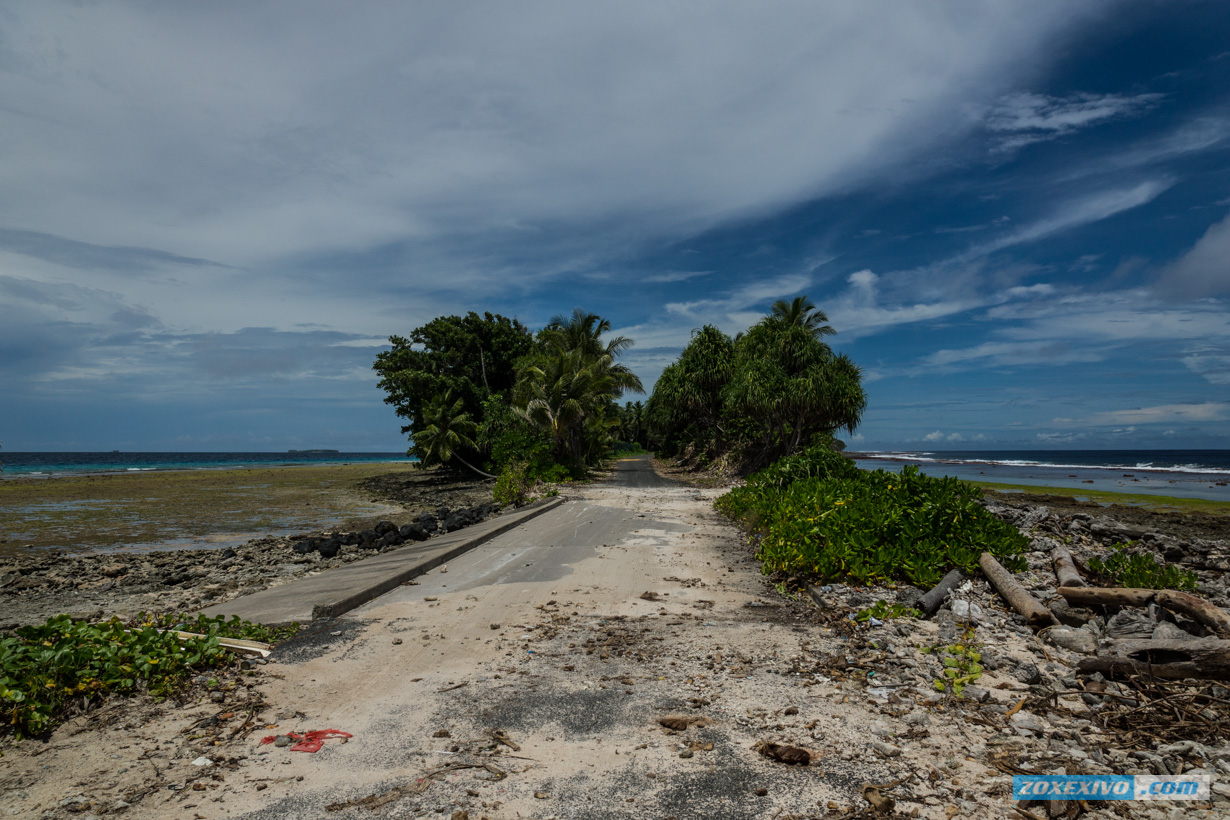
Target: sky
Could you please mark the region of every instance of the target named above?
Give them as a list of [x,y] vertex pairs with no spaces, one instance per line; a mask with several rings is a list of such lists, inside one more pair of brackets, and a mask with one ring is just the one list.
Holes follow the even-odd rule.
[[491,310],[536,328],[580,305],[637,342],[624,359],[649,387],[704,323],[734,334],[759,320],[776,300],[807,294],[837,330],[832,346],[862,366],[869,407],[850,445],[858,449],[1230,448],[1230,3],[1150,0],[866,0],[722,2],[261,2],[8,2],[0,5],[0,437],[6,450],[405,450],[406,441],[370,366],[387,341],[441,315]]

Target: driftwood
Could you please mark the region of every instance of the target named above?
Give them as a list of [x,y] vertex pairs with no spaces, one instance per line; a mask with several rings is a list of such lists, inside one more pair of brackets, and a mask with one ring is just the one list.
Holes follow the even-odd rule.
[[916,606],[927,617],[931,617],[940,608],[949,592],[965,580],[964,576],[958,569],[953,569],[943,577],[938,584],[919,599]]
[[1018,613],[1025,617],[1031,627],[1039,628],[1057,623],[1053,614],[1019,584],[1015,581],[1010,573],[988,552],[983,552],[979,560],[980,568],[997,591]]
[[1170,610],[1184,614],[1203,625],[1221,637],[1230,639],[1230,614],[1200,597],[1179,591],[1130,588],[1115,589],[1086,587],[1078,588],[1061,586],[1057,591],[1069,604],[1079,606],[1125,606],[1142,607],[1155,603]]
[[1074,560],[1070,551],[1062,546],[1053,550],[1051,554],[1056,576],[1061,587],[1083,587],[1087,585],[1076,567]]
[[1096,656],[1083,658],[1078,662],[1077,671],[1084,673],[1098,672],[1121,675],[1142,675],[1170,679],[1193,678],[1212,680],[1230,680],[1230,641],[1214,639],[1193,639],[1169,641],[1141,640],[1122,640],[1110,642],[1099,650]]

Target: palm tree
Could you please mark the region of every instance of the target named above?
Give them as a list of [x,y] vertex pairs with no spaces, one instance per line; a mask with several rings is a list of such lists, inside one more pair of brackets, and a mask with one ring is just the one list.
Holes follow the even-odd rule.
[[828,318],[826,314],[815,306],[805,294],[797,297],[788,303],[784,300],[779,300],[773,304],[770,315],[771,319],[787,326],[799,326],[808,330],[816,337],[833,335],[837,332],[828,324]]
[[542,337],[550,344],[563,349],[580,349],[586,357],[597,357],[605,354],[615,358],[634,344],[633,340],[623,336],[618,336],[603,342],[600,336],[611,331],[610,321],[596,314],[587,312],[578,307],[574,309],[571,318],[566,319],[561,315],[554,316],[542,331]]
[[578,462],[595,455],[601,442],[609,437],[609,425],[605,421],[609,404],[627,391],[644,392],[639,378],[624,365],[615,363],[615,358],[634,343],[622,335],[605,341],[601,337],[611,329],[610,321],[577,307],[569,320],[557,315],[539,334],[542,350],[523,366],[514,394],[514,405],[522,416],[551,434],[557,458],[568,457]]
[[464,399],[459,397],[454,400],[452,392],[448,391],[441,395],[437,395],[422,412],[425,427],[414,435],[414,446],[424,466],[446,465],[454,458],[472,471],[487,478],[497,478],[467,463],[457,452],[459,448],[478,449],[473,438],[478,426],[464,410]]

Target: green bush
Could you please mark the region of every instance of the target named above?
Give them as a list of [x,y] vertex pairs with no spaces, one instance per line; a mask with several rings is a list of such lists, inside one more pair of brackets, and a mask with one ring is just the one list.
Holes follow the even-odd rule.
[[503,506],[515,507],[524,505],[529,499],[530,482],[527,476],[527,465],[523,463],[514,463],[505,468],[498,477],[493,489],[493,500]]
[[1196,573],[1157,560],[1151,553],[1132,551],[1133,543],[1113,546],[1111,554],[1106,560],[1093,556],[1089,561],[1089,566],[1093,571],[1106,576],[1119,585],[1131,588],[1188,590],[1195,589],[1198,579]]
[[825,444],[816,444],[797,454],[785,457],[749,477],[744,486],[735,489],[718,499],[717,504],[719,510],[736,520],[742,520],[749,511],[767,509],[778,499],[783,491],[795,482],[807,479],[852,479],[857,477],[861,472],[852,461],[835,452]]
[[954,478],[933,478],[920,475],[916,467],[906,467],[900,474],[862,471],[833,453],[854,472],[832,461],[831,478],[824,457],[808,451],[775,464],[718,500],[717,508],[761,534],[758,555],[765,572],[783,571],[828,581],[847,580],[868,584],[904,581],[920,586],[933,586],[951,567],[973,572],[982,551],[990,551],[1009,569],[1019,571],[1026,567],[1021,554],[1028,541],[1009,525],[987,512],[980,504],[981,490]]
[[[156,696],[167,696],[183,685],[190,670],[206,669],[229,662],[230,654],[217,643],[221,637],[241,637],[261,640],[288,634],[291,630],[272,630],[235,619],[229,622],[202,616],[167,615],[158,617],[140,616],[134,624],[127,624],[114,617],[106,623],[92,624],[60,614],[39,625],[24,627],[0,641],[0,704],[7,723],[20,736],[41,734],[55,726],[68,702],[90,702],[109,694],[125,694],[144,690]],[[201,633],[204,637],[182,640],[160,628]]]

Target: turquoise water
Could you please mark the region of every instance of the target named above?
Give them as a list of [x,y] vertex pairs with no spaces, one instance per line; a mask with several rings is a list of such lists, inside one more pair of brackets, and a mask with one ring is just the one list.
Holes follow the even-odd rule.
[[390,453],[347,453],[331,451],[265,452],[88,452],[6,452],[0,452],[1,477],[29,477],[83,474],[136,472],[167,470],[188,470],[357,463],[410,462],[418,461],[402,452]]

